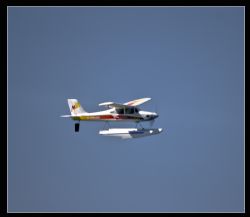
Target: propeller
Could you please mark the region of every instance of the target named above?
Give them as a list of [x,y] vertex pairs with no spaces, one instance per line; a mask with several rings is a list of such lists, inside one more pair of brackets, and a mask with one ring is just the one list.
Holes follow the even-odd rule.
[[[150,123],[150,127],[152,127],[155,121],[155,119],[152,120],[148,123]],[[154,108],[156,114],[160,115],[158,113],[158,108],[156,104],[155,106],[155,110]]]
[[158,111],[158,107],[159,106],[155,105],[155,111],[159,116]]

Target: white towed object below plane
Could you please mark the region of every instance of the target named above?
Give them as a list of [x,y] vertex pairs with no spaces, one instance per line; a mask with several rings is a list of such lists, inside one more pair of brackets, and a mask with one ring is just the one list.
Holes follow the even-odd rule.
[[111,128],[107,130],[103,130],[99,131],[99,134],[104,136],[108,136],[119,137],[123,139],[139,138],[141,137],[150,136],[161,133],[162,132],[162,128],[149,129],[141,128],[143,129],[133,128]]

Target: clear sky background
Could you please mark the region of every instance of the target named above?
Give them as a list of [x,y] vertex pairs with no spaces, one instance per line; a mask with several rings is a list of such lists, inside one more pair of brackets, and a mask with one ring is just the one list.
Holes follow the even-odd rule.
[[[73,8],[42,8],[8,7],[8,212],[29,211],[42,212],[135,212],[244,212],[244,7],[201,7],[119,8],[89,8],[85,7]],[[159,135],[137,139],[127,140],[99,136],[98,131],[103,128],[104,122],[82,122],[79,134],[74,133],[74,121],[59,117],[70,113],[66,98],[77,98],[88,112],[101,110],[97,103],[112,101],[121,103],[144,97],[151,97],[152,101],[146,103],[140,108],[154,112],[156,108],[160,116],[155,122],[154,127],[161,127],[165,130]],[[112,124],[115,127],[134,127],[134,124]],[[145,127],[150,125],[144,122]]]

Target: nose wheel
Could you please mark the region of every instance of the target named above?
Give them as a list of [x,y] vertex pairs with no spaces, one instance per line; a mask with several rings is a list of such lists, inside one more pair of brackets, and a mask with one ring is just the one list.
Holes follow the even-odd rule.
[[144,128],[140,122],[136,122],[136,124],[135,128],[137,128],[138,124],[143,130]]
[[103,129],[104,131],[107,124],[110,129],[110,125],[108,121],[106,121],[103,127]]

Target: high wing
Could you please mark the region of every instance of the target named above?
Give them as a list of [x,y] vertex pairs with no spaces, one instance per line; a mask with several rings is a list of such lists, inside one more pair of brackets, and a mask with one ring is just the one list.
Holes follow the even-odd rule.
[[129,106],[122,104],[111,102],[103,102],[105,103],[100,103],[99,106],[105,106],[111,108],[123,108],[127,107],[131,108],[131,106]]
[[130,101],[126,103],[124,103],[124,105],[133,106],[137,106],[146,102],[152,99],[150,98],[140,98],[142,99],[138,99],[131,101]]
[[119,108],[124,108],[129,107],[129,108],[137,106],[146,102],[152,99],[150,98],[140,98],[142,99],[138,99],[131,101],[127,102],[123,104],[116,103],[112,102],[108,102],[100,103],[99,106],[106,106],[110,108],[114,108],[112,107]]

